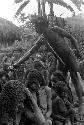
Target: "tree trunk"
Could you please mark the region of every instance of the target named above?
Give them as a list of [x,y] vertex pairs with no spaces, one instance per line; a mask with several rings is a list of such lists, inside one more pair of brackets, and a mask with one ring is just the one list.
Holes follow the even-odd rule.
[[53,19],[54,15],[53,6],[53,2],[48,3],[50,4],[50,24],[53,25]]
[[38,4],[38,16],[41,16],[41,7],[40,0],[37,0]]
[[43,17],[46,17],[45,8],[45,0],[42,0],[42,13]]
[[50,15],[53,16],[53,4],[54,3],[50,2]]

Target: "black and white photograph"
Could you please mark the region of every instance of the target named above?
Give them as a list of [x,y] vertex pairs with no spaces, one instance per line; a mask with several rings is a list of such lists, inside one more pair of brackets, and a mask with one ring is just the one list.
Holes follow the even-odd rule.
[[84,0],[0,0],[0,125],[84,125]]

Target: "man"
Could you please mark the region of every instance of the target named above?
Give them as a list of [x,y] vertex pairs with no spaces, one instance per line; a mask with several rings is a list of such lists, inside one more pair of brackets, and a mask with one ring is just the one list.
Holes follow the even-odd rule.
[[58,81],[54,84],[52,88],[53,88],[53,90],[55,93],[52,99],[52,117],[55,123],[56,124],[61,125],[65,123],[65,125],[68,119],[70,123],[71,122],[72,125],[73,125],[76,120],[75,111],[72,104],[69,102],[68,97],[68,92],[67,94],[68,90],[67,86],[65,82],[60,80],[61,81]]
[[34,69],[38,70],[42,75],[46,83],[47,86],[47,81],[46,77],[47,73],[46,72],[46,68],[43,62],[38,60],[34,60]]
[[64,88],[65,86],[65,90],[67,86],[67,94],[68,100],[73,106],[74,102],[73,97],[71,89],[66,80],[66,79],[61,71],[55,70],[57,71],[53,72],[53,74],[51,76],[51,80],[50,84],[51,82],[51,87],[55,88],[52,86],[55,86],[57,82],[62,81],[62,84],[64,81],[65,85]]
[[[26,118],[27,117],[21,117],[25,115],[23,115],[24,112],[27,116],[29,113],[29,117],[31,120],[33,116],[33,120],[37,120],[36,123],[38,123],[42,125],[49,125],[46,122],[44,117],[36,102],[36,101],[33,95],[26,86],[17,80],[9,80],[4,86],[1,92],[0,97],[0,125],[10,125],[8,124],[19,125],[21,122],[22,124],[22,118],[24,118],[24,122]],[[35,86],[32,87],[35,89]],[[27,111],[28,109],[28,113]]]
[[[52,99],[51,101],[52,96],[51,89],[47,86],[45,85],[45,81],[42,75],[38,70],[35,69],[31,71],[27,74],[26,75],[26,85],[30,92],[32,93],[33,97],[35,100],[37,104],[43,115],[45,120],[45,124],[51,125],[52,124],[52,120],[51,122],[50,118],[52,111]],[[28,110],[28,114],[29,118],[31,115],[33,120],[31,121],[36,122],[38,121],[35,121],[34,120],[35,114],[34,116],[32,115],[33,113]],[[39,117],[41,117],[40,113],[39,116]],[[36,114],[37,115],[39,112],[36,113]],[[38,120],[42,120],[40,118]],[[38,122],[40,124],[39,122],[42,122],[40,121],[39,121]],[[26,101],[25,104],[27,103]]]
[[[67,37],[71,42],[75,48],[77,53],[77,56],[80,57],[79,48],[77,44],[77,40],[71,35],[69,34],[64,30],[58,27],[52,28],[48,28],[49,24],[49,23],[46,19],[42,17],[38,17],[37,19],[33,19],[32,22],[34,24],[36,31],[39,35],[43,34],[44,38],[46,38],[47,41],[53,49],[60,57],[65,64],[64,70],[61,72],[64,72],[65,74],[65,70],[67,75],[68,69],[70,72],[71,78],[75,88],[79,101],[81,109],[80,107],[81,110],[82,107],[82,93],[81,88],[77,74],[78,70],[78,66],[74,55],[71,49],[67,43],[66,42],[64,38]],[[63,65],[60,69],[61,70],[63,69]]]

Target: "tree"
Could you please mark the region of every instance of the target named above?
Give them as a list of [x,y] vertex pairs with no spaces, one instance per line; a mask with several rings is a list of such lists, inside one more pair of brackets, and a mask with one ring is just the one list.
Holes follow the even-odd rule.
[[45,10],[45,6],[46,0],[42,0],[42,4],[41,2],[42,6],[42,11],[44,18],[46,15]]
[[[17,11],[16,14],[17,17],[20,13],[21,15],[21,12],[24,8],[30,1],[31,0],[26,0],[28,1],[24,1],[23,5],[22,3],[21,5]],[[17,3],[17,0],[14,1]],[[22,0],[19,0],[20,3]]]
[[15,0],[15,3],[19,3],[23,1],[24,0]]
[[[46,15],[45,8],[46,10],[45,6],[46,2],[49,4],[50,8],[50,16],[49,20],[51,25],[53,25],[53,23],[52,23],[54,18],[52,17],[54,16],[53,5],[54,4],[62,6],[66,8],[72,12],[73,16],[75,16],[75,11],[73,7],[62,0],[37,0],[38,6],[38,15],[41,16],[46,17]],[[22,3],[16,13],[16,17],[18,17],[19,13],[21,15],[22,10],[26,7],[24,6],[27,6],[27,3],[28,5],[31,0],[24,0],[24,3],[23,0],[15,0],[16,5],[18,3]],[[84,5],[84,1],[82,0],[71,0],[72,2],[80,12],[82,10],[80,9],[82,4],[83,5]],[[27,17],[28,19],[28,16]]]
[[75,5],[79,11],[81,11],[80,7],[82,6],[80,5],[84,5],[84,1],[82,0],[71,0]]
[[0,44],[6,45],[9,44],[7,45],[11,45],[16,41],[14,40],[19,40],[20,41],[21,40],[21,36],[22,34],[20,28],[15,25],[10,21],[7,20],[3,18],[0,18]]
[[[43,15],[45,15],[45,3],[48,2],[51,6],[51,2],[53,5],[53,3],[59,5],[60,5],[68,9],[72,12],[74,12],[74,10],[71,5],[69,5],[65,2],[62,0],[40,0],[42,1],[38,0],[37,0],[38,4],[38,15],[41,15],[41,5],[42,3],[42,7]],[[17,9],[16,15],[20,14],[21,12],[24,8],[30,1],[31,0],[27,0],[23,2],[23,4],[22,1],[24,0],[15,0],[16,5],[18,3],[22,3],[21,5],[18,10]],[[84,1],[82,0],[71,0],[74,5],[76,6],[79,11],[80,11],[81,4],[84,4]]]
[[38,4],[38,14],[40,17],[41,13],[41,7],[40,0],[37,0]]
[[[17,11],[15,15],[17,17],[20,13],[21,15],[21,12],[30,1],[31,0],[27,0],[23,2]],[[37,0],[38,4],[38,14],[40,17],[41,13],[41,4],[40,0]],[[22,2],[24,0],[15,0],[15,2],[16,4]]]

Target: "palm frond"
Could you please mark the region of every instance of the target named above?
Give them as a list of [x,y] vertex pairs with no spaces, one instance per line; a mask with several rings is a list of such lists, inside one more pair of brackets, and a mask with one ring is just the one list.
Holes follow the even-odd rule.
[[74,5],[76,6],[79,11],[82,10],[80,9],[81,5],[84,5],[84,1],[82,0],[71,0]]
[[26,0],[28,1],[23,2],[23,4],[21,4],[21,5],[17,11],[15,15],[16,16],[18,16],[24,8],[30,1],[31,0]]
[[14,1],[16,4],[22,2],[24,0],[14,0]]
[[53,2],[55,4],[60,5],[68,9],[72,12],[74,12],[74,9],[69,5],[62,0],[47,0],[48,3]]

